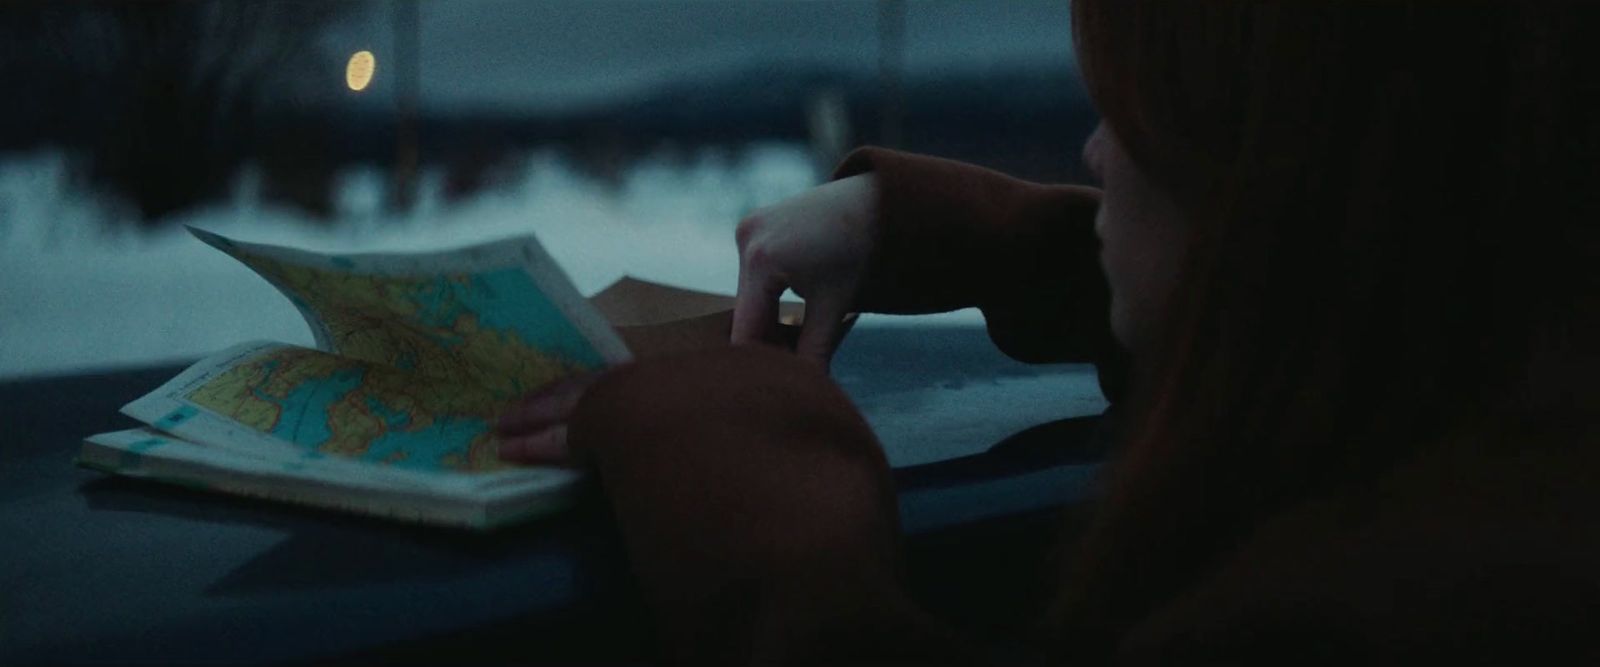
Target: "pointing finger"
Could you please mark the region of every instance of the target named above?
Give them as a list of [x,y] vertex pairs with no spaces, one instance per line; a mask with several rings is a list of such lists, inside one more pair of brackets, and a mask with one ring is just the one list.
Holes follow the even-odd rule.
[[754,275],[754,270],[742,266],[732,323],[731,342],[737,344],[766,341],[776,326],[779,312],[779,298],[787,286],[772,277]]
[[522,399],[513,407],[503,414],[496,425],[496,431],[503,435],[518,435],[564,421],[570,417],[585,389],[599,377],[599,373],[587,373],[560,380],[530,394]]
[[845,320],[849,308],[845,299],[834,297],[812,299],[806,303],[806,314],[795,351],[801,356],[826,364],[830,361],[837,344],[854,320],[847,324]]

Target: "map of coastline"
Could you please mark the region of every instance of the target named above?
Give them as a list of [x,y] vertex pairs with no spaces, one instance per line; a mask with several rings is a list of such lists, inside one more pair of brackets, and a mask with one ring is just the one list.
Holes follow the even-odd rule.
[[326,257],[327,268],[278,259],[218,237],[209,240],[268,279],[296,304],[329,351],[279,346],[232,363],[182,398],[246,426],[299,446],[311,456],[334,455],[413,469],[487,472],[510,467],[498,461],[491,425],[503,410],[523,394],[573,373],[602,368],[606,361],[523,269],[516,266],[426,275],[383,275],[347,258]]
[[240,252],[235,255],[281,289],[326,335],[335,354],[394,367],[451,383],[476,383],[519,394],[579,371],[603,368],[605,361],[522,269],[511,267],[480,272],[413,277],[400,277],[318,269]]
[[185,399],[244,425],[299,446],[312,456],[337,455],[412,469],[486,472],[508,468],[497,459],[491,425],[510,399],[487,388],[418,381],[412,374],[384,366],[303,348],[278,347],[240,361],[190,392]]

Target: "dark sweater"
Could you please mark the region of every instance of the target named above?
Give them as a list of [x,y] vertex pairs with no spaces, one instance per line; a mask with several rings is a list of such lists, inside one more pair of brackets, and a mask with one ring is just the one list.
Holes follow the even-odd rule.
[[[900,588],[895,502],[882,449],[856,410],[819,368],[782,352],[750,347],[717,349],[643,362],[610,374],[587,392],[570,427],[570,442],[592,455],[646,593],[659,614],[663,644],[673,660],[700,663],[970,662],[978,655],[911,604]],[[1600,453],[1558,448],[1445,448],[1392,471],[1381,480],[1298,506],[1282,508],[1222,561],[1108,647],[1077,647],[1127,663],[1192,662],[1359,663],[1447,658],[1460,662],[1520,662],[1549,650],[1571,659],[1600,657],[1600,562]],[[1109,335],[1107,296],[1091,225],[1098,195],[1090,188],[1030,184],[970,165],[867,148],[846,158],[837,176],[875,171],[880,189],[881,238],[859,302],[862,311],[925,312],[976,306],[984,311],[994,343],[1010,355],[1028,361],[1096,361],[1112,395],[1123,364]]]

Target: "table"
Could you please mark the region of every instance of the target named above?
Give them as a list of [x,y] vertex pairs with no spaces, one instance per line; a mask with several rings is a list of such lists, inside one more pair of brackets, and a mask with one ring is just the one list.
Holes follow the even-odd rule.
[[[128,426],[116,408],[174,375],[181,367],[171,366],[0,383],[0,418],[6,437],[0,448],[0,664],[115,661],[166,664],[215,661],[326,662],[646,661],[652,641],[616,535],[600,503],[588,502],[571,512],[486,535],[412,526],[241,499],[102,475],[70,464],[83,435]],[[913,590],[929,607],[981,632],[1003,628],[1036,606],[1039,575],[1059,524],[1060,508],[1086,499],[1106,439],[1099,413],[1104,409],[1091,366],[1023,366],[996,352],[981,328],[877,326],[855,331],[835,359],[835,375],[877,429],[895,469]]]

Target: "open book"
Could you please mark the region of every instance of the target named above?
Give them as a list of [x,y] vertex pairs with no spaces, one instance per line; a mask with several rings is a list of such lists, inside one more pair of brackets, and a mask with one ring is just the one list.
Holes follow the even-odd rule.
[[[334,255],[240,242],[192,228],[198,238],[240,260],[277,287],[302,312],[318,343],[315,349],[264,341],[242,343],[197,362],[170,381],[121,410],[148,426],[87,437],[78,464],[113,473],[250,496],[435,524],[485,529],[552,512],[571,500],[582,473],[569,468],[516,466],[499,461],[493,426],[500,413],[526,393],[564,377],[627,361],[633,356],[715,344],[726,340],[732,299],[626,279],[585,300],[532,236],[435,253]],[[782,316],[792,321],[801,316],[796,304],[786,304]]]

